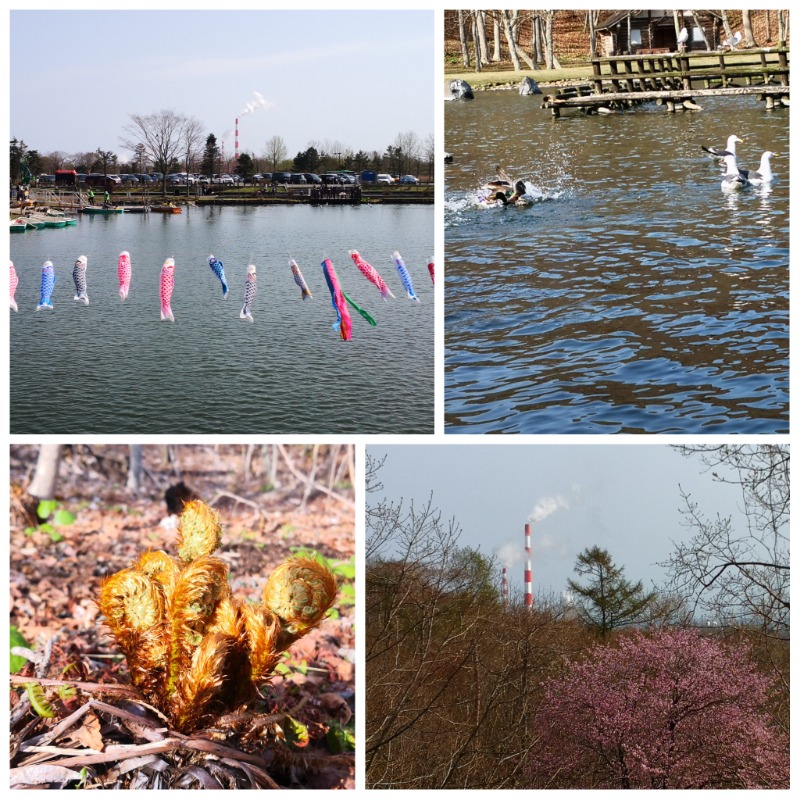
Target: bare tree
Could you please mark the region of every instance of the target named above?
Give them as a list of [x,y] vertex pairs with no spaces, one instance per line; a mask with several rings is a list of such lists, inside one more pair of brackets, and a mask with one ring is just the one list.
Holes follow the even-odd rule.
[[264,152],[264,156],[269,164],[272,171],[275,171],[280,164],[287,158],[288,152],[286,145],[282,137],[278,135],[274,135],[267,140]]
[[767,636],[788,639],[790,619],[789,502],[789,449],[787,445],[680,446],[680,452],[690,456],[698,455],[711,472],[714,480],[738,485],[747,525],[737,527],[730,517],[707,517],[688,493],[682,492],[686,522],[694,534],[687,543],[678,543],[666,566],[670,569],[673,588],[723,624],[759,625]]
[[142,444],[129,445],[129,465],[127,482],[126,487],[135,494],[139,493],[141,485],[142,463]]
[[518,51],[511,25],[510,11],[506,10],[502,10],[502,16],[503,26],[505,35],[509,50],[509,54],[515,71],[519,71],[521,67]]
[[156,169],[164,175],[162,186],[166,187],[166,176],[188,151],[191,138],[197,135],[199,124],[196,120],[171,110],[164,110],[147,115],[130,114],[131,122],[123,128],[124,134],[120,141],[126,149],[135,152],[143,147],[145,153]]
[[729,19],[727,10],[724,9],[719,12],[727,41],[729,42],[733,40],[734,33],[731,25]]
[[752,27],[750,10],[742,10],[742,24],[744,33],[745,45],[749,48],[753,48],[757,46]]
[[696,11],[691,11],[691,15],[694,21],[695,28],[699,30],[704,43],[704,47],[707,51],[711,49],[703,27],[701,23],[700,19]]
[[477,44],[478,50],[482,64],[488,64],[490,60],[486,27],[486,17],[487,11],[474,11],[475,15],[475,23],[477,31]]

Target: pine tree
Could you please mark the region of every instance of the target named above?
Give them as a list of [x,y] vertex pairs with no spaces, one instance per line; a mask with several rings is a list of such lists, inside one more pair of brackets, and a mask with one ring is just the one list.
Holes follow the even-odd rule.
[[641,581],[634,584],[624,578],[624,568],[615,565],[608,551],[595,546],[582,551],[578,556],[574,570],[581,576],[590,576],[591,580],[586,586],[571,579],[568,582],[569,588],[578,598],[578,609],[583,620],[605,637],[614,629],[641,621],[656,597],[656,592],[645,593]]

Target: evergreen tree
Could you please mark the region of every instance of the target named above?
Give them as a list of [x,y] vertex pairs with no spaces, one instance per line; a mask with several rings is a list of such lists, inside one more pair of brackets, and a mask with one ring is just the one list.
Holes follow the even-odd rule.
[[234,172],[241,177],[245,181],[250,180],[255,173],[255,166],[252,158],[248,153],[243,153],[239,156],[237,165]]
[[207,137],[201,163],[201,169],[202,173],[210,177],[217,172],[217,167],[220,156],[220,150],[217,144],[216,138],[212,132]]
[[605,637],[614,629],[641,621],[656,598],[656,592],[645,593],[641,581],[634,584],[624,578],[624,568],[616,566],[608,551],[595,546],[582,551],[578,556],[574,570],[580,575],[590,577],[590,582],[584,585],[570,579],[568,583],[569,588],[577,597],[578,610],[584,622]]

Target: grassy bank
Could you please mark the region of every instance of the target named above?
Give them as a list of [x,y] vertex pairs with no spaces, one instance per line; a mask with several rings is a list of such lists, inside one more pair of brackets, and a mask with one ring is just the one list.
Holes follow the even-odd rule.
[[446,82],[459,78],[468,82],[477,91],[504,87],[512,87],[518,85],[524,77],[530,77],[539,84],[558,83],[589,80],[592,75],[592,67],[588,64],[584,66],[577,66],[553,70],[516,70],[510,69],[474,71],[446,71]]

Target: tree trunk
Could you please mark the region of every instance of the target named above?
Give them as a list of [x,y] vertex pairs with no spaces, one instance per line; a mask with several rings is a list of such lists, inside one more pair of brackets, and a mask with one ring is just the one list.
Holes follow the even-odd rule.
[[138,444],[129,446],[129,467],[126,488],[136,494],[138,494],[140,490],[142,469],[142,445]]
[[555,11],[545,11],[545,60],[546,68],[550,70],[555,69],[555,59],[553,37],[553,22]]
[[722,23],[726,38],[729,42],[733,40],[734,33],[729,20],[728,16],[727,11],[723,9],[720,12]]
[[589,33],[590,49],[590,57],[593,59],[597,57],[596,36],[596,24],[598,17],[598,12],[594,10],[587,10],[587,20]]
[[705,33],[705,31],[696,12],[692,10],[691,14],[694,21],[695,26],[700,30],[703,41],[705,46],[705,50],[708,51],[711,49]]
[[53,499],[55,494],[62,446],[55,444],[41,444],[34,475],[28,490],[29,494],[38,499]]
[[480,53],[480,59],[482,64],[489,63],[490,59],[489,54],[486,27],[486,11],[476,11],[475,15]]
[[745,45],[749,48],[753,48],[757,46],[753,33],[750,14],[750,10],[742,10],[742,22],[744,33]]
[[493,24],[493,46],[492,63],[500,62],[502,58],[501,49],[501,34],[500,21],[496,11],[492,13]]
[[537,65],[543,64],[544,60],[542,44],[542,33],[541,18],[540,14],[536,12],[531,12],[534,14],[533,21],[533,57]]
[[481,50],[477,26],[477,12],[473,17],[472,24],[472,35],[475,52],[475,72],[481,72],[482,66]]
[[459,35],[462,57],[463,66],[466,68],[470,67],[470,59],[466,33],[465,15],[463,10],[458,10],[458,23]]
[[679,15],[679,11],[677,9],[673,11],[673,17],[675,29],[676,37],[678,37],[680,33],[681,27],[680,19]]
[[778,40],[781,45],[785,45],[787,37],[787,10],[778,10]]
[[504,9],[502,12],[505,36],[508,44],[510,57],[515,71],[521,70],[521,66],[511,28],[510,12]]

